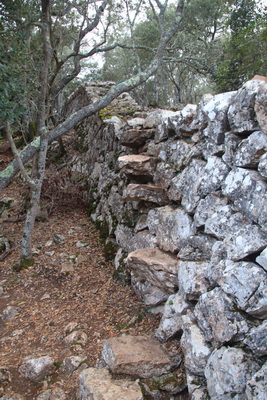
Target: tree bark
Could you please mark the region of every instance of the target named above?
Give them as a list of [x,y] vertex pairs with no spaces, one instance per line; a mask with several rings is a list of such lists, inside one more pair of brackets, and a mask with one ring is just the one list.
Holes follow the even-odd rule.
[[[48,144],[59,138],[86,118],[94,114],[100,110],[108,106],[111,102],[113,100],[121,94],[131,90],[143,83],[158,70],[162,63],[164,54],[168,43],[178,30],[182,18],[186,0],[179,0],[177,4],[175,19],[171,27],[167,32],[163,32],[154,58],[149,66],[145,70],[113,87],[103,98],[89,105],[82,108],[78,111],[74,113],[58,126],[50,131],[48,134]],[[15,159],[5,170],[0,173],[0,195],[4,189],[12,180],[19,170],[18,164]],[[20,156],[23,163],[24,164],[28,162],[40,148],[41,138],[39,136],[21,151]],[[45,0],[42,2],[47,3]]]

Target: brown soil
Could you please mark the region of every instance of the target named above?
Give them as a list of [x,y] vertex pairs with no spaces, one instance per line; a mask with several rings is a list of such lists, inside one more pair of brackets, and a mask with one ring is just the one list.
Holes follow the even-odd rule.
[[[152,334],[159,323],[160,316],[154,315],[146,311],[130,286],[123,286],[113,278],[114,268],[111,263],[105,261],[103,254],[103,245],[100,241],[98,233],[89,220],[83,203],[63,202],[54,203],[47,221],[37,222],[34,231],[33,243],[35,264],[19,272],[13,271],[13,265],[18,261],[20,254],[20,244],[23,221],[2,223],[2,232],[17,246],[0,264],[0,284],[5,290],[0,296],[0,314],[9,306],[16,306],[20,312],[11,322],[4,322],[0,317],[0,341],[1,361],[0,368],[10,372],[0,389],[0,395],[16,393],[23,395],[26,400],[35,400],[38,395],[47,388],[59,387],[63,389],[68,400],[76,400],[79,386],[78,380],[79,372],[75,372],[71,375],[63,374],[59,368],[54,375],[38,384],[32,383],[19,375],[18,369],[26,356],[37,357],[44,355],[51,355],[59,367],[65,357],[81,353],[87,355],[87,366],[95,366],[101,352],[104,339],[124,333],[135,334]],[[16,207],[11,209],[8,218],[15,219],[21,214],[25,189],[21,180],[18,178],[7,188],[2,197],[11,197],[17,200]],[[76,345],[70,346],[64,343],[64,329],[70,322],[78,324],[78,328],[89,337],[83,346]],[[55,234],[64,235],[65,242],[57,245],[53,240]],[[62,266],[73,266],[73,271],[62,271]],[[0,155],[5,164],[8,153],[4,152]],[[87,247],[76,247],[79,241],[86,243]],[[175,347],[177,343],[173,342],[169,346]],[[77,260],[73,264],[71,258]]]

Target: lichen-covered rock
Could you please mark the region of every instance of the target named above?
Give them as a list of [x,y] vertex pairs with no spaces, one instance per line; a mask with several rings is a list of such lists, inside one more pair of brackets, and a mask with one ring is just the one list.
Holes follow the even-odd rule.
[[25,359],[19,369],[20,374],[24,376],[26,378],[32,381],[40,381],[46,377],[44,376],[51,375],[55,370],[55,366],[54,364],[55,362],[52,357],[48,356],[41,356],[43,357]]
[[249,218],[258,223],[264,228],[266,229],[267,219],[267,184],[258,172],[248,170],[241,168],[235,168],[228,174],[222,187],[224,195],[230,199],[240,211],[241,211]]
[[197,160],[193,159],[189,166],[188,166],[178,175],[172,180],[170,188],[170,199],[177,201],[181,200],[181,202],[187,212],[193,212],[201,198],[199,191],[199,186],[202,175],[203,177],[204,170],[206,163],[201,160]]
[[221,288],[216,288],[202,295],[199,300],[194,310],[194,314],[197,323],[203,332],[207,341],[212,343],[216,347],[228,342],[242,340],[244,338],[250,327],[249,323],[242,314],[234,310],[233,303],[231,297],[224,293]]
[[201,160],[193,160],[189,166],[185,168],[183,172],[172,180],[170,191],[170,198],[174,200],[181,200],[181,203],[185,210],[190,213],[194,211],[200,200],[208,194],[219,190],[229,171],[229,167],[218,157],[213,156],[208,158],[207,163],[206,163]]
[[252,225],[248,225],[243,228],[241,228],[235,232],[233,232],[227,237],[223,240],[227,249],[227,256],[229,259],[239,261],[237,260],[243,259],[250,254],[254,254],[260,251],[265,247],[266,241],[266,235],[256,226]]
[[229,124],[227,116],[227,112],[231,103],[236,92],[229,92],[212,96],[212,98],[203,106],[202,111],[204,119],[207,123],[207,127],[203,131],[204,135],[212,139],[215,143],[220,144],[224,142],[224,136],[225,132],[229,130]]
[[202,234],[191,236],[186,240],[186,243],[181,249],[178,253],[178,258],[182,260],[189,261],[197,261],[210,260],[212,253],[212,248],[216,240],[216,239],[208,235]]
[[180,294],[184,296],[185,299],[190,301],[198,299],[203,293],[207,292],[210,288],[210,284],[207,278],[207,274],[209,269],[209,263],[204,261],[181,261],[179,265],[178,280],[178,285]]
[[231,132],[226,132],[225,137],[224,149],[224,153],[222,156],[223,161],[229,166],[231,167],[233,166],[233,162],[236,154],[236,151],[242,139]]
[[189,314],[182,316],[183,326],[183,334],[181,340],[181,347],[185,356],[185,367],[192,373],[199,376],[204,376],[204,370],[208,359],[212,351],[211,346],[206,342],[205,337],[203,333],[196,323],[192,322]]
[[162,341],[166,341],[172,338],[177,335],[182,333],[182,315],[185,315],[188,309],[189,309],[193,306],[187,302],[179,292],[169,296],[165,304],[163,314],[159,326],[155,332],[156,337]]
[[88,368],[83,371],[79,376],[80,386],[80,400],[86,400],[90,399],[97,400],[125,400],[126,397],[129,400],[143,400],[143,396],[140,388],[137,382],[130,380],[123,379],[119,379],[113,380],[111,375],[107,369],[101,368]]
[[128,246],[127,246],[130,252],[140,249],[147,248],[153,248],[157,247],[157,241],[156,237],[149,232],[150,231],[146,229],[139,232],[137,232],[134,236],[133,235],[129,241]]
[[218,350],[214,350],[209,359],[205,371],[205,375],[207,383],[208,392],[212,400],[215,399],[226,399],[238,394],[244,394],[246,387],[247,381],[258,371],[260,367],[257,363],[250,359],[243,350],[238,348],[223,347]]
[[253,352],[253,354],[260,356],[267,355],[267,320],[263,322],[258,326],[251,329],[247,335],[244,341],[244,342]]
[[114,373],[131,375],[136,377],[149,378],[153,376],[159,376],[170,371],[171,365],[171,361],[167,353],[155,338],[147,336],[137,336],[125,335],[127,336],[114,337],[107,339],[104,344],[102,352],[102,357],[110,370]]
[[179,208],[174,208],[170,206],[166,206],[155,209],[151,209],[148,214],[147,223],[148,223],[149,231],[156,236],[159,247],[163,250],[167,251],[176,252],[183,246],[186,239],[194,234],[195,230],[192,223],[192,219],[183,209]]
[[246,390],[245,392],[247,400],[255,400],[253,399],[262,400],[266,400],[267,386],[266,375],[267,377],[267,363],[265,363],[262,367],[262,368],[257,371],[246,384]]
[[267,153],[263,155],[262,155],[259,160],[258,169],[259,172],[262,177],[267,178]]
[[238,167],[243,167],[256,168],[259,163],[260,157],[267,152],[267,134],[265,134],[260,131],[256,131],[251,134],[247,139],[243,140],[237,149],[236,154],[234,158],[234,165]]
[[266,85],[263,81],[255,80],[250,80],[243,85],[241,89],[238,90],[232,100],[232,103],[228,111],[228,118],[230,125],[230,127],[233,132],[238,134],[246,132],[250,132],[260,130],[259,123],[256,117],[255,108],[255,98],[258,91]]
[[191,400],[209,400],[210,398],[207,391],[206,383],[205,378],[197,375],[192,374],[188,369],[186,372],[187,378],[187,382],[188,392]]
[[219,193],[211,193],[213,194],[208,194],[205,198],[200,200],[196,208],[194,215],[194,222],[196,226],[197,227],[204,226],[208,218],[210,218],[215,211],[221,207],[226,206],[227,204],[227,199],[224,197]]
[[239,309],[246,311],[249,314],[261,319],[267,318],[267,273],[262,268],[251,262],[228,262],[224,271],[223,272],[221,281],[219,282],[224,292],[233,297]]

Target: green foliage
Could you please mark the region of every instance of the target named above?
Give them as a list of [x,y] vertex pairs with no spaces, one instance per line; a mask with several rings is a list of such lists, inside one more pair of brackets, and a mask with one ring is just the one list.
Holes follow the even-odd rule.
[[236,0],[229,20],[230,34],[225,40],[223,44],[223,56],[221,60],[218,64],[216,79],[216,83],[218,91],[227,91],[239,89],[245,81],[250,79],[256,74],[267,75],[266,55],[267,49],[267,21],[266,23],[267,12],[266,8],[257,9],[255,0]]

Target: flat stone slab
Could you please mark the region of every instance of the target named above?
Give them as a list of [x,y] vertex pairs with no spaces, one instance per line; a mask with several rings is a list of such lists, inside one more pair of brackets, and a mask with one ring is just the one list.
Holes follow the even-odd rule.
[[119,379],[113,380],[108,370],[100,368],[88,368],[83,371],[80,375],[80,400],[85,400],[89,399],[98,400],[143,400],[143,396],[140,388],[136,381],[125,380]]
[[129,177],[138,176],[142,176],[153,177],[155,169],[157,158],[144,155],[136,154],[138,155],[130,155],[122,156],[118,158],[119,167],[124,174]]
[[[143,378],[149,378],[153,376],[159,376],[170,371],[171,360],[166,352],[160,344],[155,338],[146,336],[138,336],[124,335],[126,336],[114,337],[107,339],[103,347],[102,353],[102,357],[108,366],[108,367],[113,373],[130,375]],[[126,395],[124,398],[128,398]]]
[[155,203],[159,205],[166,205],[169,203],[169,199],[166,193],[165,189],[159,186],[142,184],[129,184],[125,190],[123,194],[123,199],[126,201],[141,201],[141,200],[150,202]]

